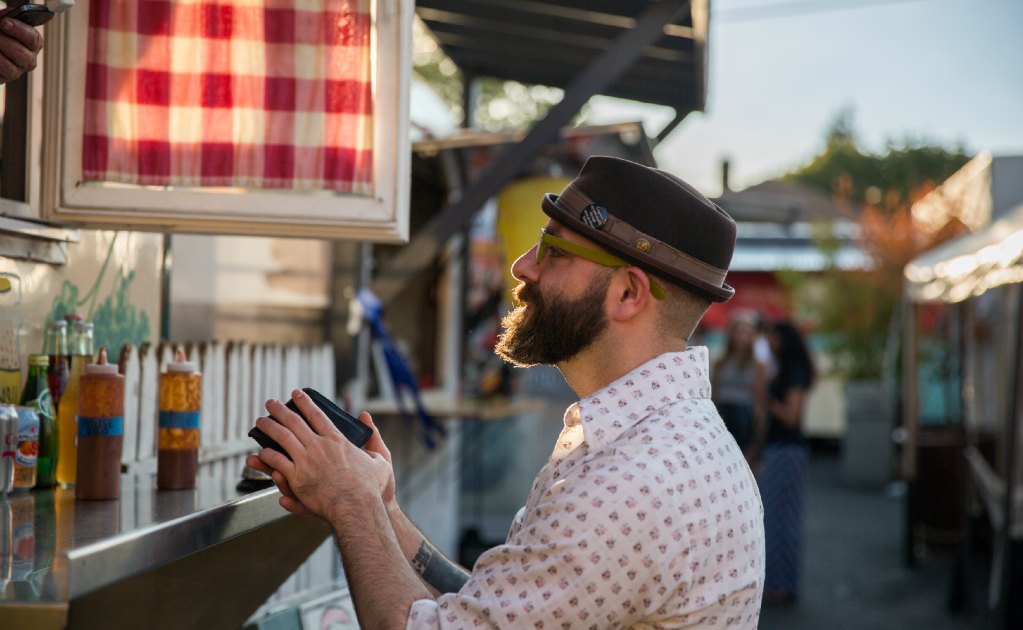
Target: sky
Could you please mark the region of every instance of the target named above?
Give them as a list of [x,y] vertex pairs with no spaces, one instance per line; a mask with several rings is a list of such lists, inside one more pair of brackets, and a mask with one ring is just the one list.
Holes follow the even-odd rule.
[[[888,141],[921,140],[948,146],[963,145],[970,154],[987,148],[995,155],[1023,155],[1023,0],[711,0],[707,112],[692,112],[654,151],[659,164],[713,197],[721,192],[721,160],[729,159],[731,188],[740,189],[778,175],[809,161],[823,146],[826,130],[841,110],[850,108],[862,149],[881,152]],[[594,124],[641,119],[652,136],[673,116],[670,109],[599,97],[593,101],[589,122]]]

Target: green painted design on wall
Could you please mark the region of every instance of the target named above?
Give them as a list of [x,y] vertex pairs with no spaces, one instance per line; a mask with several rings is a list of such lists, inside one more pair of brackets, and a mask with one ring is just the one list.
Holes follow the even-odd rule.
[[115,246],[120,232],[111,241],[104,261],[91,288],[83,297],[79,298],[80,288],[70,281],[64,280],[50,310],[50,320],[59,320],[68,314],[79,313],[86,320],[94,323],[95,350],[106,346],[109,362],[117,362],[123,345],[127,343],[137,345],[150,340],[150,322],[148,314],[131,303],[127,296],[132,283],[136,278],[136,272],[123,267],[117,271],[118,275],[112,290],[97,306],[102,283],[114,254]]

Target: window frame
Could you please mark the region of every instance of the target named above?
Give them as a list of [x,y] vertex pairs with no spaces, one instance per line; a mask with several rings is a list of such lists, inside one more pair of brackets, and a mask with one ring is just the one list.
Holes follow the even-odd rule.
[[[54,133],[44,133],[41,214],[46,219],[96,228],[198,233],[331,238],[353,238],[389,242],[408,241],[408,231],[411,146],[409,135],[409,85],[411,74],[411,31],[414,8],[413,0],[371,0],[374,122],[373,137],[373,197],[325,192],[316,192],[218,188],[177,190],[159,188],[82,186],[82,135],[84,123],[86,48],[88,28],[89,0],[80,0],[48,34],[47,47],[51,61],[46,70],[45,129]],[[301,213],[294,212],[300,203]]]

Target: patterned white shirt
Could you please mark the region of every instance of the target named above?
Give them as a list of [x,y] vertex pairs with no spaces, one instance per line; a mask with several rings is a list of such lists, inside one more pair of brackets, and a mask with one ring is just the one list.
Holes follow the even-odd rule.
[[535,481],[525,506],[514,518],[506,543],[481,554],[467,583],[459,592],[413,603],[406,628],[651,628],[718,627],[755,628],[758,622],[764,575],[763,510],[755,479],[710,399],[707,348],[695,347],[682,352],[662,354],[567,409],[557,447]]

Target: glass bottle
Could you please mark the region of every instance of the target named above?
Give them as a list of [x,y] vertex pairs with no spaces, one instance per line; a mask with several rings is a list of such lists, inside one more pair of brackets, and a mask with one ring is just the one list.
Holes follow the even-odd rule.
[[44,340],[43,354],[48,356],[48,364],[47,377],[51,399],[54,410],[59,409],[60,399],[66,387],[70,374],[70,356],[68,347],[67,322],[62,320],[48,322]]
[[29,371],[19,405],[36,408],[39,423],[36,487],[51,487],[55,481],[55,468],[57,453],[57,438],[55,428],[55,418],[48,383],[48,373],[49,357],[44,354],[34,354],[29,356]]
[[80,316],[71,315],[64,317],[71,324],[70,346],[71,356],[71,373],[58,410],[57,432],[58,436],[57,483],[64,487],[74,486],[77,467],[76,453],[77,421],[79,403],[80,381],[86,365],[92,362],[94,344],[93,331],[93,324],[82,320]]
[[186,489],[195,487],[198,464],[198,451],[200,443],[200,407],[202,379],[195,363],[185,361],[184,350],[178,349],[175,361],[168,364],[166,372],[160,375],[159,398],[159,438],[157,486],[161,489]]
[[77,453],[77,469],[75,485],[76,499],[102,500],[117,499],[120,493],[120,473],[123,439],[124,377],[118,373],[117,365],[107,363],[106,349],[101,346],[97,361],[86,366],[80,381]]

